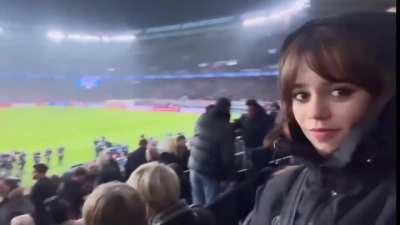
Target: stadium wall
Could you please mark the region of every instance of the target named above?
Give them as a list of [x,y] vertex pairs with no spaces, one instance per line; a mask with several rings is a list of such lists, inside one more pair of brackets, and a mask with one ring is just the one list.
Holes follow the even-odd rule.
[[[20,102],[16,103],[0,104],[0,109],[13,108],[45,107],[66,107],[89,108],[101,108],[113,110],[139,111],[148,112],[176,112],[200,114],[204,112],[206,107],[207,106],[216,102],[212,100],[187,100],[165,99],[129,99],[127,100],[109,100],[102,102],[84,102],[80,101],[58,102]],[[232,113],[242,113],[246,111],[245,100],[241,101],[232,101]],[[270,102],[260,101],[260,104],[265,107],[272,103]]]

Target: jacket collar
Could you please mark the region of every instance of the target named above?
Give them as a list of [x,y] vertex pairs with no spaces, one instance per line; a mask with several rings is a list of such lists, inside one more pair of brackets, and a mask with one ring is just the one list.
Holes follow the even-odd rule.
[[167,222],[168,221],[172,220],[178,216],[185,212],[190,211],[190,209],[185,200],[183,199],[161,212],[156,215],[151,219],[150,220],[149,224],[152,225],[160,225]]

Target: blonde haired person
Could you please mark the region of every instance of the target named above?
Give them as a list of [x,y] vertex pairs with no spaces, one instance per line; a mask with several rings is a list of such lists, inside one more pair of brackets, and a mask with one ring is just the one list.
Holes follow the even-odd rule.
[[177,163],[179,166],[183,171],[188,170],[187,164],[190,156],[190,152],[186,145],[186,139],[184,135],[180,134],[174,138],[170,139],[168,143],[168,147],[166,151],[160,154],[160,159],[158,160],[166,164]]
[[205,218],[198,218],[200,214],[188,206],[185,200],[180,200],[180,181],[173,169],[166,165],[158,162],[149,162],[138,167],[131,175],[127,182],[131,186],[137,190],[143,198],[146,205],[147,216],[149,225],[184,225],[211,224],[207,222],[205,223],[198,220]]
[[146,225],[146,214],[144,202],[137,191],[127,184],[119,182],[109,182],[98,186],[87,198],[82,209],[83,219],[86,225]]

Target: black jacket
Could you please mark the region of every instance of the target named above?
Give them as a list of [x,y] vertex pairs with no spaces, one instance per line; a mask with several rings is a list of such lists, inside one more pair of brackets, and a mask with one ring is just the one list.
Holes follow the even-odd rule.
[[159,161],[165,164],[176,163],[180,166],[180,168],[184,171],[188,169],[187,165],[189,160],[190,155],[190,151],[186,149],[187,150],[184,150],[182,155],[183,156],[179,157],[172,153],[168,152],[164,152],[160,154],[160,156]]
[[245,114],[241,116],[239,120],[232,124],[234,128],[240,130],[245,144],[246,148],[254,148],[262,146],[264,138],[269,131],[273,128],[274,124],[274,118],[271,116],[265,113],[265,111],[260,111],[262,112],[258,112],[254,118],[250,118],[249,116]]
[[396,128],[393,122],[395,117],[395,109],[390,104],[382,114],[373,127],[363,134],[357,144],[349,162],[339,167],[331,165],[332,161],[328,161],[321,158],[312,147],[305,143],[291,142],[292,152],[300,165],[287,168],[278,172],[263,186],[257,191],[255,205],[245,225],[263,225],[267,224],[282,225],[304,225],[308,224],[339,225],[387,225],[396,224],[396,189],[395,156],[396,148],[394,143]]
[[215,221],[213,215],[207,210],[203,208],[190,208],[183,200],[172,206],[160,213],[150,220],[149,225],[215,225]]
[[48,177],[44,177],[37,181],[33,186],[31,190],[31,198],[32,202],[35,206],[42,205],[45,199],[50,197],[56,194],[57,188],[57,187]]
[[33,217],[35,221],[35,225],[36,224],[46,225],[49,224],[49,219],[46,213],[45,214],[44,200],[52,196],[56,195],[57,187],[49,178],[45,177],[37,181],[33,186],[31,190],[31,194],[30,197],[33,204],[35,208],[34,210]]
[[57,192],[57,195],[61,198],[65,200],[69,203],[71,207],[71,211],[72,211],[74,215],[72,216],[75,218],[80,218],[81,214],[81,207],[83,206],[84,200],[84,196],[85,196],[91,192],[85,188],[85,184],[83,181],[82,183],[71,179],[67,179],[62,182]]
[[249,217],[246,225],[262,225],[266,224],[283,225],[299,225],[314,224],[335,225],[333,224],[354,225],[373,224],[386,225],[395,224],[395,201],[396,197],[394,180],[393,177],[388,176],[384,178],[373,176],[365,180],[360,177],[342,177],[338,174],[322,175],[328,177],[325,182],[321,180],[320,171],[301,166],[295,166],[287,169],[274,177],[258,190],[256,196],[256,202],[254,208]]
[[206,176],[221,180],[228,179],[233,179],[235,170],[234,165],[234,138],[233,131],[230,126],[228,118],[218,113],[218,111],[210,110],[209,112],[202,115],[197,122],[188,164],[189,169],[193,170]]
[[111,160],[104,165],[103,164],[98,175],[95,182],[96,184],[96,186],[101,184],[113,181],[121,181],[121,183],[124,179],[123,174],[122,174],[118,164],[115,160]]
[[136,150],[136,151],[129,153],[126,165],[125,164],[125,168],[126,180],[127,180],[133,171],[141,165],[145,163],[146,163],[146,149],[145,147],[141,147]]
[[6,197],[1,203],[0,201],[0,224],[10,224],[11,219],[16,216],[24,214],[32,213],[33,211],[33,206],[29,199],[25,196],[23,195],[23,191],[21,190],[19,195],[14,196],[10,197]]

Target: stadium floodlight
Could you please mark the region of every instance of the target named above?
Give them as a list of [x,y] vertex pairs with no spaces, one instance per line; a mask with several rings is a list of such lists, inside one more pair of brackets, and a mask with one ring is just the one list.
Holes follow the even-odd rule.
[[79,34],[70,34],[66,37],[70,40],[82,42],[100,42],[102,40],[101,37],[93,35]]
[[235,59],[230,60],[226,61],[226,65],[229,66],[233,66],[238,64],[238,61]]
[[272,49],[268,49],[268,53],[271,54],[276,54],[278,51],[278,49],[274,48],[270,48]]
[[101,40],[102,39],[98,36],[92,35],[82,35],[80,40],[82,41],[91,42],[100,42]]
[[389,7],[387,10],[386,8],[386,12],[391,13],[396,13],[396,6],[391,6],[393,7]]
[[244,20],[242,24],[244,27],[248,27],[257,25],[264,24],[267,20],[268,18],[265,16],[258,16],[260,17],[249,18]]
[[112,41],[121,42],[130,42],[135,40],[136,38],[136,36],[134,35],[115,35],[117,36],[113,36],[110,38]]
[[67,37],[69,40],[80,40],[81,39],[81,35],[77,34],[68,34]]
[[270,21],[282,19],[290,17],[296,13],[306,8],[310,7],[310,0],[298,0],[291,6],[286,8],[286,10],[279,11],[268,15],[264,12],[263,15],[245,18],[241,24],[245,27],[250,27],[264,24],[268,21]]
[[63,32],[59,31],[49,31],[47,34],[48,39],[50,39],[50,40],[55,42],[59,42],[65,39],[66,37],[66,36]]
[[109,43],[111,41],[111,37],[107,36],[101,36],[101,41],[107,43]]
[[202,63],[198,64],[198,67],[203,68],[208,66],[208,63]]

